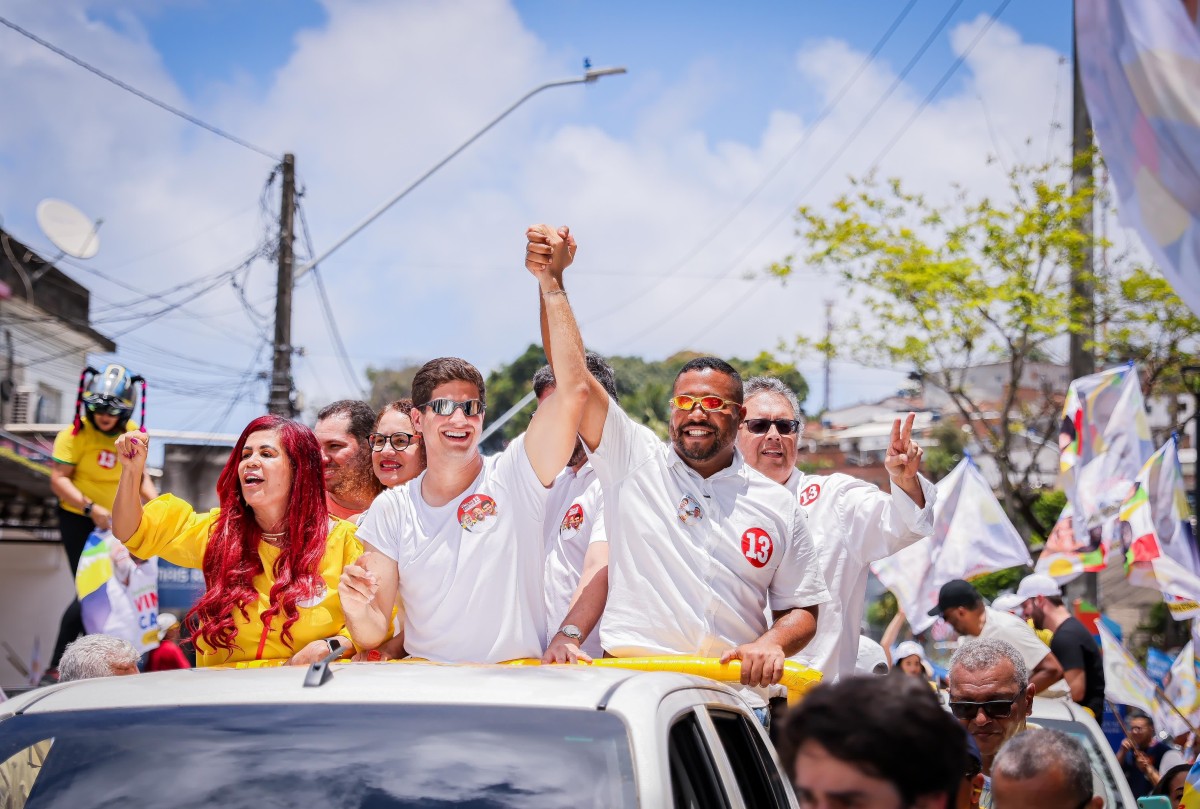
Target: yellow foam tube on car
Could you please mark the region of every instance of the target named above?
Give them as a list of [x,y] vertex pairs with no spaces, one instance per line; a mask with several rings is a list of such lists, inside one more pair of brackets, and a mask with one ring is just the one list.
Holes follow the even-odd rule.
[[[642,671],[665,671],[695,675],[726,683],[737,684],[741,679],[741,661],[735,660],[722,664],[718,658],[708,658],[681,656],[605,658],[595,660],[590,664],[581,663],[576,665],[621,668]],[[779,684],[787,688],[788,705],[798,703],[806,693],[820,683],[822,676],[819,671],[789,660],[784,662],[784,671]],[[541,665],[540,660],[533,659],[507,661],[506,665]]]

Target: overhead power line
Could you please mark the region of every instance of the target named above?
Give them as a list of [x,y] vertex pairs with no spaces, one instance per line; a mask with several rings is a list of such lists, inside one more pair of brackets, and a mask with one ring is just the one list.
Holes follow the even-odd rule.
[[[318,266],[313,264],[312,270],[321,304],[323,316],[343,372],[347,380],[364,400],[369,396],[359,380],[342,339]],[[297,208],[306,249],[309,260],[315,253],[304,207],[298,200]]]
[[[824,121],[833,113],[845,96],[865,71],[876,59],[884,47],[915,5],[917,0],[909,0],[855,71],[826,105],[791,148],[763,177],[760,181],[730,212],[715,228],[710,228],[700,242],[643,290],[625,299],[637,299],[655,290],[698,255],[722,233],[792,160],[808,142]],[[585,325],[591,325],[625,309],[627,304],[623,303],[617,307],[588,320]]]
[[[949,23],[964,0],[955,0],[934,28],[875,103],[834,153],[810,179],[798,196],[749,243],[721,276],[723,278],[733,274],[754,249],[789,216],[793,213],[804,199],[836,164],[904,81]],[[681,315],[687,309],[680,307],[671,314],[652,322],[646,327],[628,338],[620,345],[627,346]],[[721,317],[726,316],[747,299],[750,294],[745,294],[737,299]]]
[[166,103],[99,69],[5,18],[0,15],[0,23],[39,45],[68,60],[116,86],[188,122],[240,146],[255,152],[274,161],[281,160],[279,156]]
[[[871,163],[868,172],[876,170],[884,158],[936,97],[1005,10],[1012,0],[1002,0],[992,15],[980,29],[959,57],[951,64],[914,112],[888,142]],[[741,295],[737,298],[716,318],[708,321],[705,332],[697,332],[688,342],[694,342],[713,326],[720,323],[745,304],[758,289],[758,284],[754,283]]]

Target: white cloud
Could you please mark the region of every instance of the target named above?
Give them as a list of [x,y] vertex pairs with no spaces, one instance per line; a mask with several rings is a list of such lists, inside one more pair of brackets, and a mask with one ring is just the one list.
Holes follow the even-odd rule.
[[[457,353],[489,368],[537,340],[536,297],[522,264],[524,226],[537,220],[571,223],[582,246],[569,286],[587,339],[598,350],[661,357],[685,347],[744,357],[799,332],[814,335],[823,321],[822,300],[837,293],[834,282],[803,273],[786,288],[760,281],[743,305],[730,309],[751,287],[739,278],[793,249],[788,213],[803,187],[843,144],[891,81],[894,68],[876,62],[759,196],[720,231],[729,213],[801,139],[816,110],[772,109],[757,142],[712,141],[698,124],[719,97],[719,67],[700,57],[675,76],[613,77],[602,92],[638,100],[636,120],[618,134],[570,121],[602,91],[591,86],[548,90],[527,104],[327,262],[323,271],[350,352],[358,365]],[[201,101],[183,98],[134,19],[117,31],[87,18],[84,1],[44,4],[26,0],[5,14],[124,79],[262,145],[296,152],[317,248],[325,246],[532,86],[573,70],[530,32],[512,6],[498,0],[458,3],[330,2],[326,27],[299,34],[291,57],[260,91],[247,82],[206,88]],[[0,76],[21,114],[0,129],[0,210],[17,232],[41,246],[30,213],[42,196],[66,197],[106,220],[98,266],[104,269],[222,221],[202,236],[120,269],[125,278],[148,291],[225,266],[252,245],[264,229],[254,205],[271,163],[162,113],[7,31],[1,31]],[[1019,153],[1028,138],[1044,153],[1056,85],[1066,74],[1053,50],[1023,43],[1015,32],[998,22],[967,60],[963,88],[936,100],[884,160],[881,170],[936,195],[954,181],[976,190],[1001,189],[1002,176],[984,161],[996,142]],[[167,317],[137,333],[142,340],[241,369],[250,363],[256,333],[239,314],[231,293],[196,302],[207,323]],[[926,89],[903,87],[803,201],[820,206],[841,191],[847,174],[860,174],[921,101]],[[297,373],[311,404],[347,394],[308,281],[298,292],[293,341],[309,350]],[[801,78],[828,100],[864,58],[841,41],[805,44],[795,60]],[[232,375],[211,373],[223,382],[206,408],[171,400],[189,420],[213,420],[232,387]],[[184,383],[188,365],[152,362],[144,344],[135,355],[154,373]],[[253,271],[251,298],[270,297],[274,269],[263,263]],[[960,53],[983,20],[955,27],[950,43]],[[855,374],[835,390],[835,404],[866,390]],[[128,295],[73,269],[72,273],[108,299]],[[256,409],[246,405],[224,428],[234,430]],[[667,281],[653,282],[707,240]],[[1059,102],[1060,118],[1070,106],[1066,83]]]

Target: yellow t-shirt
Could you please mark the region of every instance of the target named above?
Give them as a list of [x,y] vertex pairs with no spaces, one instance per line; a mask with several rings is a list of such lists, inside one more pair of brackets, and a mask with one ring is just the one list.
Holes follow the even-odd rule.
[[[291,627],[291,646],[279,639],[284,618],[282,614],[275,616],[265,637],[260,615],[269,608],[269,592],[274,583],[274,566],[281,550],[265,542],[260,543],[259,552],[264,571],[253,579],[253,583],[259,595],[257,601],[246,605],[247,619],[236,608],[233,613],[237,633],[232,650],[209,650],[197,638],[197,661],[199,666],[221,665],[259,659],[286,659],[312,641],[339,635],[349,638],[337,588],[343,568],[363,554],[363,547],[355,535],[355,525],[335,519],[321,563],[325,589],[311,598],[297,602],[300,617]],[[157,556],[182,567],[202,568],[205,551],[220,508],[199,515],[184,501],[167,493],[147,504],[137,531],[126,544],[128,550],[141,558]]]
[[[106,509],[111,510],[120,478],[120,467],[115,450],[116,436],[109,436],[96,429],[85,417],[82,428],[78,434],[72,436],[72,428],[68,427],[57,434],[52,451],[53,459],[56,463],[75,466],[70,479],[85,497]],[[82,510],[72,503],[60,500],[61,507],[72,513],[82,514]],[[129,421],[125,431],[138,430],[136,422]]]

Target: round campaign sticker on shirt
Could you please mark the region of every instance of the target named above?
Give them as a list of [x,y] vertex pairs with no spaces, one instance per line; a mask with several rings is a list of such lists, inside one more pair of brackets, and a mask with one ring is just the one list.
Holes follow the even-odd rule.
[[742,536],[742,548],[744,556],[751,565],[760,568],[764,567],[769,561],[773,553],[774,548],[772,539],[765,530],[755,527],[744,532]]
[[568,540],[573,538],[579,534],[585,519],[585,513],[582,507],[579,503],[573,503],[565,513],[559,527],[559,533],[562,538]]
[[821,486],[817,483],[811,483],[800,492],[799,500],[800,506],[807,507],[816,501],[820,495],[821,491]]
[[97,464],[100,468],[107,469],[111,469],[115,467],[117,463],[117,457],[115,452],[108,450],[100,450],[97,457]]
[[483,494],[472,494],[459,503],[457,515],[460,524],[464,530],[474,533],[486,533],[492,530],[497,522],[496,517],[498,512],[496,502],[490,496]]
[[322,603],[329,596],[329,588],[323,580],[316,584],[312,596],[297,600],[296,606],[303,608],[312,608]]
[[678,506],[677,510],[677,514],[680,521],[688,525],[697,525],[703,518],[703,513],[700,504],[699,499],[690,494],[685,494]]

